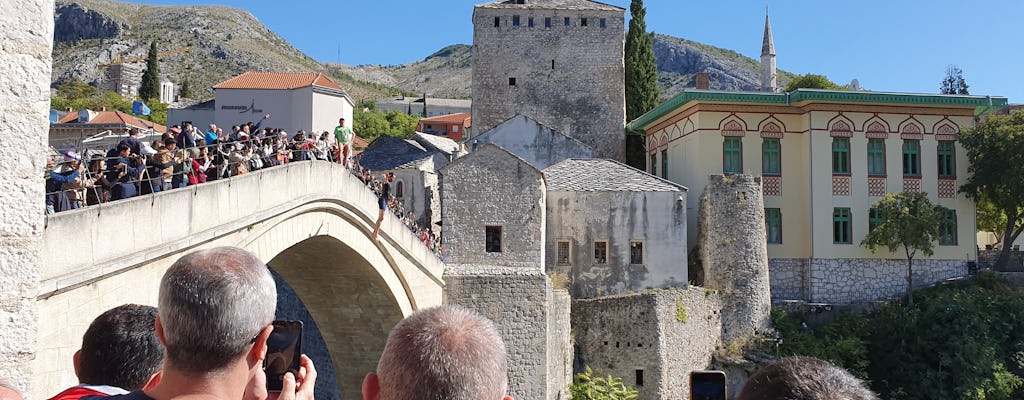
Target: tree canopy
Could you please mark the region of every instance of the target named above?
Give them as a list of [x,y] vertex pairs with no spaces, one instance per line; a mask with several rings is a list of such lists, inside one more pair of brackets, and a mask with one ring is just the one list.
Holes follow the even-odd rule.
[[377,110],[370,110],[364,112],[362,108],[356,108],[353,113],[354,122],[353,127],[354,131],[361,137],[369,141],[371,141],[381,135],[386,134],[404,138],[408,138],[414,133],[419,121],[420,117],[416,115],[410,115],[397,111],[389,111],[387,114]]
[[[660,89],[657,83],[658,73],[653,48],[653,33],[647,32],[644,19],[646,12],[642,0],[632,0],[630,7],[630,20],[625,45],[625,96],[627,121],[631,121],[639,117],[657,106],[660,95]],[[644,138],[638,135],[627,135],[626,163],[640,169],[644,169],[645,163]]]
[[968,86],[963,77],[963,72],[957,65],[949,65],[946,69],[946,73],[945,77],[941,83],[940,89],[940,93],[945,94],[969,95]]
[[784,90],[786,93],[801,88],[824,89],[831,89],[833,90],[845,88],[833,82],[823,75],[809,73],[802,75],[800,75],[790,80]]
[[[992,115],[974,128],[966,129],[960,133],[960,143],[966,150],[969,163],[967,181],[959,190],[976,202],[985,204],[1001,213],[1005,219],[999,218],[1003,223],[1000,231],[994,232],[999,235],[1004,247],[996,264],[997,268],[1004,266],[1008,260],[1010,244],[1014,242],[1024,229],[1024,109],[1005,116]],[[986,216],[986,220],[991,220],[990,216]]]
[[159,98],[160,82],[159,77],[158,56],[156,42],[152,41],[146,61],[146,68],[143,73],[138,92],[139,97],[144,101],[148,101]]
[[926,193],[920,192],[904,192],[897,194],[887,194],[872,205],[879,219],[879,223],[870,230],[861,244],[874,252],[880,247],[885,247],[891,252],[903,251],[908,261],[907,284],[908,304],[913,306],[913,259],[918,252],[928,256],[933,255],[933,245],[940,236],[945,215],[949,210],[930,201]]

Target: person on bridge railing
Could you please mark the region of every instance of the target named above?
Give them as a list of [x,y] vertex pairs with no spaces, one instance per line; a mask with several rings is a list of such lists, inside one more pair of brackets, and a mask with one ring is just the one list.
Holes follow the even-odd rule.
[[[162,378],[152,389],[104,398],[85,397],[81,400],[160,400],[191,399],[264,400],[269,396],[266,387],[266,377],[262,365],[267,353],[267,341],[272,331],[277,301],[276,286],[267,266],[250,252],[238,248],[220,247],[191,253],[177,260],[165,273],[160,283],[158,297],[158,314],[155,324],[157,336],[164,345],[166,352]],[[314,400],[316,371],[312,361],[303,354],[298,374],[287,373],[278,400]]]
[[461,307],[446,305],[418,311],[401,321],[391,330],[375,373],[369,373],[363,381],[362,392],[364,400],[403,400],[426,399],[468,400],[492,399],[512,400],[506,395],[508,386],[507,357],[505,345],[493,323],[485,317]]
[[145,158],[131,154],[129,145],[122,140],[113,150],[114,157],[108,157],[108,164],[107,179],[117,183],[111,191],[111,201],[134,197],[138,194],[136,187],[136,183],[140,180],[145,164]]
[[346,126],[346,121],[343,117],[339,119],[339,126],[336,127],[334,133],[339,149],[340,154],[338,155],[339,161],[345,168],[349,168],[349,160],[352,151],[351,146],[351,142],[355,134],[353,130],[350,127]]
[[79,381],[79,385],[66,389],[49,400],[76,400],[85,396],[103,396],[125,394],[134,390],[146,390],[153,387],[160,381],[161,371],[164,360],[164,347],[160,342],[155,330],[155,322],[157,311],[156,307],[132,304],[126,304],[106,311],[92,321],[82,339],[82,346],[73,356],[74,369]]
[[372,239],[376,240],[378,235],[380,226],[384,218],[385,213],[388,209],[388,203],[391,199],[391,187],[390,183],[394,181],[394,174],[389,172],[383,176],[383,182],[378,200],[379,212],[379,216],[372,234]]
[[85,170],[81,163],[77,153],[68,152],[64,154],[64,162],[55,168],[52,159],[48,159],[46,178],[46,214],[80,208],[84,201],[84,193],[79,193],[83,187],[83,179],[82,174]]
[[86,202],[89,206],[95,205],[109,201],[109,192],[115,185],[114,181],[109,180],[105,174],[106,164],[103,156],[97,154],[92,157],[90,161],[89,172],[89,177],[92,181],[87,183]]

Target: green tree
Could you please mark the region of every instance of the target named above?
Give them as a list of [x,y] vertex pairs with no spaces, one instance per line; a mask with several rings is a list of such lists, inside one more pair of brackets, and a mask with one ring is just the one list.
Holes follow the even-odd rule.
[[882,221],[870,231],[860,244],[874,252],[880,247],[886,247],[891,252],[895,252],[902,248],[907,258],[907,287],[908,305],[913,307],[913,259],[919,252],[927,256],[933,255],[933,245],[941,233],[943,217],[948,210],[944,207],[932,204],[924,192],[906,192],[898,194],[888,194],[873,204]]
[[146,68],[143,74],[138,93],[140,98],[144,101],[151,102],[151,100],[159,97],[160,82],[159,77],[158,56],[156,42],[152,41],[146,61]]
[[995,231],[1003,245],[995,267],[999,269],[1005,266],[1009,259],[1010,244],[1014,242],[1024,229],[1024,110],[1019,110],[1006,116],[991,115],[987,120],[973,128],[967,129],[960,133],[960,143],[967,151],[969,177],[959,190],[977,203],[988,202],[1005,217],[1001,228]]
[[600,370],[594,371],[587,365],[584,372],[576,374],[573,382],[568,389],[573,400],[630,400],[638,398],[638,392],[633,387],[623,384],[622,379],[609,375],[602,378]]
[[417,127],[420,117],[409,115],[393,110],[385,114],[385,119],[388,123],[389,127],[388,133],[392,135],[404,138],[411,137]]
[[179,88],[179,96],[184,99],[185,98],[190,98],[192,94],[191,91],[189,79],[185,78],[182,82]]
[[969,95],[968,86],[963,77],[963,72],[957,65],[948,65],[946,69],[946,74],[944,79],[942,80],[939,93],[946,94]]
[[983,232],[990,232],[996,235],[996,241],[992,246],[997,247],[1002,243],[1003,238],[1002,233],[1006,224],[1007,218],[1005,213],[989,200],[982,195],[977,201],[976,205],[977,211],[977,225],[979,230]]
[[57,84],[55,94],[70,99],[79,99],[88,98],[98,94],[99,90],[97,88],[83,82],[76,77],[72,77]]
[[[625,90],[626,114],[627,121],[634,120],[657,106],[660,95],[660,90],[657,84],[658,74],[653,48],[653,34],[646,31],[645,19],[646,10],[641,0],[632,0],[630,7],[630,20],[625,45]],[[626,160],[627,164],[639,169],[644,169],[646,160],[644,147],[645,143],[643,135],[626,132]]]
[[841,86],[833,82],[823,75],[808,73],[809,74],[800,75],[790,80],[784,90],[786,93],[801,88],[824,89],[829,89],[833,90],[842,88]]
[[426,118],[428,116],[427,105],[427,95],[424,91],[423,98],[422,118]]

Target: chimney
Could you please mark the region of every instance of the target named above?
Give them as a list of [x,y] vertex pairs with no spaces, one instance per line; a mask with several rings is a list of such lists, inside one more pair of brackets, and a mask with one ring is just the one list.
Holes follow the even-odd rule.
[[101,111],[100,109],[101,112],[105,112],[107,111],[106,107],[101,107]]
[[710,80],[709,73],[705,72],[700,72],[702,73],[697,73],[695,78],[696,82],[696,89],[701,90],[710,90]]

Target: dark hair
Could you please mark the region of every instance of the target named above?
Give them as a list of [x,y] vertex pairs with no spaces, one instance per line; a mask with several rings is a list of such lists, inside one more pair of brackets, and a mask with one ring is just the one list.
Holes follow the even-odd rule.
[[164,348],[157,337],[154,325],[158,311],[155,307],[132,304],[126,304],[104,312],[92,322],[83,337],[79,366],[79,381],[84,384],[116,386],[129,391],[141,390],[153,374],[161,370],[164,357]]
[[172,138],[164,138],[163,141],[164,146],[176,145],[176,140]]
[[121,143],[120,141],[116,147],[117,152],[122,152],[128,150],[132,149],[131,148],[127,143],[122,141]]
[[787,357],[759,370],[750,377],[737,398],[739,400],[772,400],[776,399],[799,400],[817,400],[821,399],[838,400],[877,400],[878,398],[863,382],[845,370],[820,359],[808,357]]

